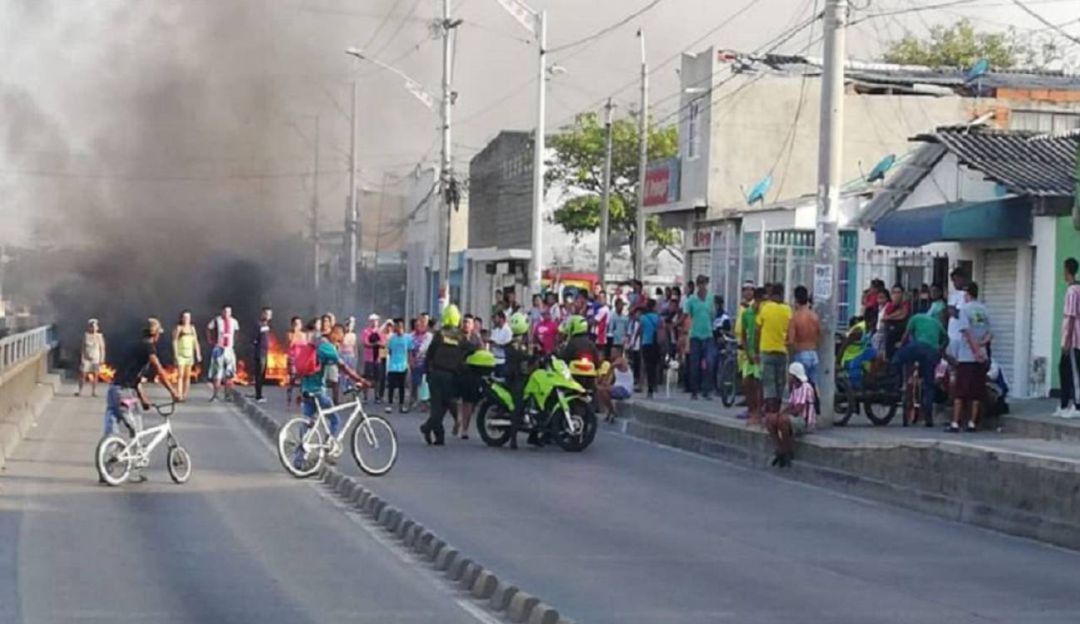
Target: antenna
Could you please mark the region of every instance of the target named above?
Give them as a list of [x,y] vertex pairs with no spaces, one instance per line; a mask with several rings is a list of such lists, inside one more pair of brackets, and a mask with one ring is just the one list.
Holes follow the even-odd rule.
[[870,183],[884,179],[885,175],[894,165],[897,158],[895,154],[888,154],[877,163],[866,177],[866,182]]
[[760,202],[764,203],[764,197],[771,186],[772,182],[772,176],[770,173],[757,183],[751,190],[747,196],[747,203],[751,205],[756,202]]

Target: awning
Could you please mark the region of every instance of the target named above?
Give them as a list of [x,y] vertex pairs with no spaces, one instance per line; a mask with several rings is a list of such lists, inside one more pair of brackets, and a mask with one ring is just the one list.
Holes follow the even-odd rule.
[[983,202],[958,202],[893,212],[879,219],[875,226],[875,237],[877,245],[900,247],[918,247],[932,242],[999,239],[1029,239],[1032,233],[1031,200],[1023,197],[1011,197]]

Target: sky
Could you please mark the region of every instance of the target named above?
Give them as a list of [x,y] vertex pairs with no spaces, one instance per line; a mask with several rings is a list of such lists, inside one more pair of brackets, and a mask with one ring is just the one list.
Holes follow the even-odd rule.
[[[442,53],[429,24],[442,5],[440,0],[0,0],[0,243],[35,244],[70,227],[74,236],[86,223],[67,219],[88,214],[82,202],[123,205],[137,219],[137,206],[157,198],[169,202],[199,186],[203,204],[257,192],[266,198],[265,222],[281,231],[305,228],[304,206],[310,193],[315,116],[320,120],[320,186],[329,206],[344,205],[350,83],[359,82],[359,159],[362,183],[376,187],[384,174],[398,175],[437,158],[437,116],[406,91],[399,77],[344,55],[345,47],[356,46],[404,71],[432,93],[438,94]],[[653,102],[676,93],[678,53],[713,47],[751,51],[812,14],[821,0],[531,0],[534,8],[548,11],[551,61],[566,69],[549,83],[548,128],[568,122],[578,112],[597,109],[611,95],[623,116],[636,106],[639,65],[638,27],[645,29]],[[529,35],[495,0],[453,0],[453,15],[464,20],[455,41],[453,159],[458,170],[500,130],[534,127],[536,48]],[[969,17],[981,28],[999,30],[1013,24],[1022,34],[1046,28],[1007,0],[854,0],[854,18],[871,16],[849,30],[848,51],[853,58],[873,58],[890,40]],[[1030,8],[1080,38],[1080,0],[1025,0]],[[647,6],[651,9],[585,45],[562,49]],[[777,51],[802,51],[810,40],[805,30]],[[138,184],[138,200],[128,192]]]

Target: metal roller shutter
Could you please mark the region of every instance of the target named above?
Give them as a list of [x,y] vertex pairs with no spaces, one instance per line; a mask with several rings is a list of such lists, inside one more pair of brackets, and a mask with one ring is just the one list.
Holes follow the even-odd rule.
[[[989,250],[984,253],[983,272],[983,279],[980,285],[980,298],[988,311],[993,335],[992,350],[993,358],[1003,370],[1010,386],[1015,387],[1016,378],[1014,374],[1015,318],[1015,307],[1017,294],[1017,253],[1015,249],[1009,250]],[[1025,299],[1029,298],[1029,293],[1022,293]]]

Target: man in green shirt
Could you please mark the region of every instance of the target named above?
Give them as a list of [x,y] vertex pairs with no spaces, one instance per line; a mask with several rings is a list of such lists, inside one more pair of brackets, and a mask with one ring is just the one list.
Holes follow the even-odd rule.
[[761,420],[761,406],[763,400],[761,396],[760,368],[757,339],[757,313],[761,304],[765,298],[765,289],[760,287],[752,288],[753,292],[751,299],[741,313],[740,330],[736,336],[740,343],[740,347],[744,355],[741,370],[743,395],[746,399],[748,412],[748,425],[757,425]]
[[932,414],[935,390],[935,372],[945,348],[949,341],[947,333],[940,321],[929,313],[915,314],[909,319],[901,341],[902,347],[894,354],[891,365],[906,368],[917,362],[922,383],[921,417],[928,428],[933,426]]
[[696,279],[696,293],[688,296],[682,309],[691,319],[690,331],[688,384],[691,392],[691,399],[697,399],[700,392],[703,399],[710,400],[713,364],[715,360],[715,342],[712,331],[713,306],[708,294],[709,278],[700,274]]

